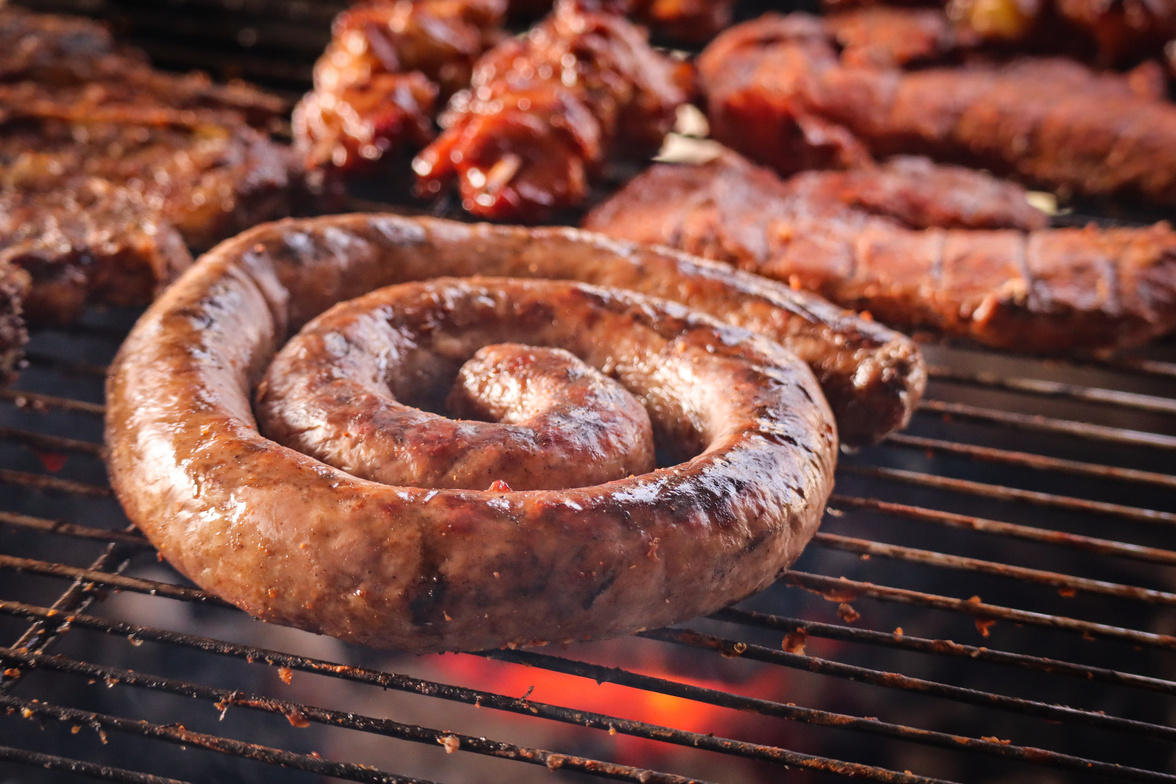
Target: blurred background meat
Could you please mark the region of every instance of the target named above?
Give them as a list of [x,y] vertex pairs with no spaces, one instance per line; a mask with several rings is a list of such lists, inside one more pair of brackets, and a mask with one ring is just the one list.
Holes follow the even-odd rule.
[[[1004,188],[973,189],[976,208],[920,210],[915,200],[898,201],[897,210],[839,194],[842,175],[805,174],[787,182],[731,153],[703,165],[655,165],[587,216],[584,227],[625,239],[664,244],[721,261],[816,292],[845,307],[868,311],[882,322],[899,328],[931,329],[968,338],[988,346],[1012,351],[1051,352],[1137,345],[1176,328],[1176,233],[1165,223],[1142,229],[909,229],[910,224],[957,226],[982,213],[1015,226],[1022,216],[999,219]],[[900,162],[898,169],[856,175],[861,191],[869,176],[884,182],[896,175],[898,190],[918,187]],[[978,175],[948,172],[941,182]],[[908,225],[878,212],[903,214]],[[934,205],[936,192],[927,190],[924,203]],[[996,201],[991,210],[981,204],[988,195]],[[938,178],[930,175],[924,183],[933,188]]]
[[557,4],[555,12],[521,38],[508,39],[487,53],[476,67],[470,88],[456,95],[440,121],[445,131],[413,161],[424,194],[439,194],[456,179],[463,207],[478,217],[534,223],[549,219],[555,211],[584,204],[590,183],[610,155],[647,156],[656,151],[673,124],[677,108],[687,97],[684,74],[677,63],[650,48],[642,31],[623,18],[609,13],[584,11],[571,2]]
[[[143,305],[192,262],[192,254],[261,221],[311,209],[332,190],[325,180],[308,178],[292,149],[271,139],[269,131],[288,114],[287,102],[244,84],[214,84],[204,75],[153,70],[141,52],[116,45],[100,23],[0,7],[0,244],[0,260],[22,271],[30,290],[19,293],[23,306],[10,308],[38,324],[64,324],[75,318],[87,303]],[[3,285],[5,295],[23,288]]]
[[361,3],[337,16],[333,24],[331,42],[314,67],[314,89],[299,102],[293,117],[295,137],[308,166],[334,166],[351,173],[371,170],[384,156],[419,150],[433,138],[437,104],[468,85],[475,61],[504,34],[502,26],[507,8],[506,0],[425,0],[411,3],[392,0]]
[[698,68],[713,137],[785,173],[807,168],[862,165],[875,156],[914,153],[982,167],[1066,194],[1105,196],[1168,205],[1176,200],[1176,107],[1154,95],[1155,83],[1125,75],[1095,72],[1073,60],[1022,58],[1003,63],[980,63],[909,70],[843,63],[821,20],[810,17],[769,15],[724,32],[700,55]]

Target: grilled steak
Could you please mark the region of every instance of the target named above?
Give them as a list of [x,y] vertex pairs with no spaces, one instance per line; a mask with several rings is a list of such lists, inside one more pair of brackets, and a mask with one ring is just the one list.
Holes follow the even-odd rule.
[[703,166],[654,165],[587,217],[585,227],[622,238],[677,247],[819,293],[847,308],[866,309],[883,323],[906,328],[930,328],[1005,350],[1039,352],[1117,348],[1141,343],[1176,328],[1176,232],[1163,223],[1145,229],[913,230],[894,219],[873,214],[835,198],[813,198],[821,189],[797,187],[731,153]]
[[1176,105],[1140,94],[1139,81],[1127,76],[1097,74],[1076,62],[1057,59],[1026,59],[999,65],[974,64],[909,71],[849,65],[841,61],[821,22],[810,17],[770,15],[724,32],[699,58],[699,69],[713,135],[721,141],[786,173],[803,168],[860,163],[875,155],[914,153],[977,165],[1065,192],[1135,198],[1161,204],[1176,204]]
[[146,204],[144,194],[100,178],[77,177],[71,180],[57,181],[51,189],[0,188],[0,261],[28,271],[32,285],[24,299],[24,315],[35,324],[66,324],[78,316],[88,300],[113,304],[140,305],[150,300],[193,260],[180,234],[165,221],[144,225],[142,219],[156,210]]
[[217,86],[201,75],[174,75],[151,69],[142,53],[117,47],[103,27],[94,22],[0,8],[0,42],[8,48],[0,57],[0,260],[24,269],[31,284],[23,310],[32,323],[67,323],[88,303],[144,304],[191,263],[189,248],[200,251],[256,223],[311,208],[314,196],[295,154],[254,125],[266,126],[284,113],[285,103],[247,86]]

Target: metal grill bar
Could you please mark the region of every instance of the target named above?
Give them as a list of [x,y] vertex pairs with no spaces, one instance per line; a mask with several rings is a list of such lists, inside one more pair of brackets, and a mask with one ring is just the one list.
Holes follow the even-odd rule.
[[81,525],[62,520],[53,520],[26,515],[0,511],[0,524],[51,534],[55,534],[80,539],[88,539],[116,543],[150,549],[150,545],[138,530],[118,531]]
[[[0,657],[25,667],[51,670],[103,681],[107,683],[134,686],[198,699],[211,704],[223,712],[233,708],[245,708],[284,716],[293,724],[314,722],[427,744],[445,745],[484,755],[525,762],[550,768],[582,772],[618,780],[655,784],[693,784],[694,779],[538,749],[526,748],[482,738],[412,725],[253,694],[201,686],[189,682],[147,675],[123,669],[101,666],[60,657],[24,653],[10,649],[0,649]],[[337,766],[330,775],[357,781],[388,780],[386,773],[370,779],[375,772],[365,767],[332,763]],[[87,717],[86,724],[98,721],[121,731],[125,729],[119,721],[109,721],[110,717]],[[276,757],[262,761],[275,762],[280,758]]]
[[120,782],[127,784],[188,784],[177,779],[155,776],[62,757],[23,750],[0,745],[0,759],[52,771],[84,775],[101,780]]
[[933,380],[1032,394],[1040,397],[1072,399],[1089,403],[1107,404],[1133,410],[1176,415],[1176,400],[1149,395],[1097,388],[1074,384],[1040,379],[1003,377],[989,372],[964,371],[932,366],[928,371]]
[[964,419],[971,419],[1032,432],[1043,432],[1073,436],[1100,441],[1169,450],[1176,449],[1176,436],[1065,420],[1041,415],[1027,414],[931,399],[920,401],[919,410]]
[[843,578],[835,578],[791,570],[780,577],[782,581],[843,602],[862,597],[957,612],[971,616],[983,622],[1004,621],[1075,633],[1086,636],[1125,641],[1136,645],[1165,649],[1176,649],[1176,636],[1147,632],[1041,613],[1026,611],[985,603],[975,597],[964,600],[912,590],[896,588]]
[[86,726],[101,734],[113,731],[188,747],[195,747],[269,764],[370,784],[436,784],[423,779],[409,778],[373,770],[365,766],[345,763],[333,763],[311,756],[188,730],[179,725],[165,726],[143,721],[133,721],[118,717],[0,695],[0,705],[27,718],[46,719],[69,725]]
[[834,494],[829,501],[833,508],[850,508],[877,512],[888,515],[937,524],[947,527],[982,532],[1105,555],[1176,566],[1176,552],[1092,537],[969,516],[920,507],[857,497]]
[[100,404],[52,395],[12,389],[0,389],[0,400],[11,401],[20,407],[29,406],[36,409],[55,409],[103,416],[106,408]]
[[[912,740],[948,748],[982,752],[992,755],[1092,772],[1132,781],[1174,781],[1175,776],[1058,754],[1041,749],[1019,747],[999,740],[970,738],[894,725],[874,719],[849,718],[820,711],[805,711],[794,706],[726,693],[638,674],[622,669],[603,667],[534,652],[514,651],[495,651],[482,654],[493,659],[527,664],[586,678],[660,691],[690,699],[714,701],[718,704],[741,705],[761,713],[884,735],[897,739]],[[687,630],[665,629],[640,633],[642,637],[709,649],[726,656],[743,656],[778,664],[788,662],[790,657],[797,657],[788,666],[815,671],[828,666],[830,674],[845,667],[835,663],[709,636]],[[978,699],[1001,699],[996,695],[978,694]],[[851,668],[860,671],[859,675],[868,672],[862,668]]]
[[1167,525],[1176,524],[1176,513],[1145,509],[1054,494],[1027,490],[894,468],[863,466],[843,461],[839,468],[840,473],[890,480],[977,496],[1084,513],[1117,517],[1137,522]]
[[1154,472],[1108,466],[1033,454],[1026,452],[947,441],[903,433],[890,435],[884,442],[888,445],[965,457],[978,461],[1030,468],[1041,471],[1052,471],[1094,478],[1176,489],[1176,476]]
[[1176,695],[1176,682],[1059,660],[1005,652],[990,648],[959,644],[948,640],[915,637],[911,635],[862,629],[733,608],[721,611],[712,616],[719,620],[726,620],[746,626],[758,626],[779,631],[791,636],[790,646],[803,649],[807,637],[820,637],[902,649],[941,656],[950,656],[968,660],[989,662],[1053,674],[1061,674],[1084,680],[1097,680],[1124,686]]
[[[781,749],[651,725],[614,716],[577,711],[526,699],[515,699],[491,693],[423,681],[418,679],[286,655],[271,651],[85,616],[69,618],[71,625],[99,630],[144,641],[150,640],[200,648],[209,652],[306,672],[323,673],[347,679],[525,715],[541,716],[562,722],[723,753],[773,761],[804,768],[837,772],[854,777],[898,784],[933,784],[939,780],[905,773],[899,774],[878,768],[797,754]],[[711,690],[701,690],[662,679],[625,673],[642,681],[642,688],[655,689],[668,694],[689,694],[692,700],[708,694],[714,703],[741,709],[747,699],[754,704],[772,705],[790,717],[806,715],[821,717],[827,726],[845,727],[857,725],[876,732],[877,722],[733,696]],[[9,602],[0,602],[0,612],[37,619],[49,616],[45,609]],[[10,649],[0,649],[0,658],[29,659]],[[106,675],[94,672],[88,674],[105,679]],[[188,684],[177,684],[177,688],[189,688]],[[488,654],[492,658],[500,658],[498,653]]]
[[1163,606],[1176,606],[1176,594],[1042,570],[947,554],[916,548],[889,544],[818,531],[813,541],[825,546],[849,552],[889,558],[911,563],[918,563],[963,571],[993,575],[1019,580],[1025,583],[1049,586],[1063,592],[1081,592],[1130,600]]
[[[733,655],[830,676],[869,683],[876,686],[918,693],[970,704],[996,708],[1052,720],[1095,726],[1127,733],[1138,733],[1167,740],[1176,737],[1176,729],[1159,725],[1114,717],[1105,714],[980,691],[837,662],[817,657],[766,648],[685,629],[676,628],[645,632],[641,636],[692,647],[710,650],[726,655]],[[1024,760],[1036,757],[1042,752],[1036,749],[1030,751],[1013,749],[1010,753],[1025,754]],[[1084,768],[1092,761],[1078,758],[1065,763]],[[1006,744],[996,743],[1001,749],[1009,749]]]

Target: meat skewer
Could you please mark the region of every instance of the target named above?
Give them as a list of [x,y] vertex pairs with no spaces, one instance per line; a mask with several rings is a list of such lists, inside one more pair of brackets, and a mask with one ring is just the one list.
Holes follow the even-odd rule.
[[868,310],[875,318],[894,327],[936,330],[1000,349],[1027,352],[1091,351],[1137,345],[1176,329],[1176,233],[1165,222],[1147,228],[999,230],[912,229],[899,222],[821,195],[821,189],[796,185],[731,153],[704,165],[655,165],[586,217],[586,228],[621,238],[676,247],[818,293],[845,307]]
[[642,32],[621,17],[602,12],[583,11],[572,2],[560,2],[555,12],[522,38],[505,41],[486,54],[476,67],[470,89],[457,95],[442,117],[443,133],[417,157],[413,165],[423,194],[438,195],[451,180],[457,179],[463,207],[478,217],[538,223],[558,210],[583,204],[590,182],[613,152],[637,157],[655,152],[674,122],[676,108],[687,99],[680,70],[674,62],[651,49]]
[[1004,64],[974,64],[909,71],[848,65],[841,61],[821,22],[811,17],[770,15],[726,31],[699,56],[699,71],[713,137],[786,173],[805,168],[859,165],[874,157],[910,152],[984,167],[1063,192],[1133,198],[1166,205],[1176,203],[1176,105],[1140,95],[1139,83],[1126,76],[1096,74],[1078,63],[1058,59],[1020,60]]
[[328,166],[354,173],[370,172],[383,157],[417,151],[433,139],[437,105],[468,85],[475,61],[504,34],[501,28],[506,12],[506,0],[419,0],[415,2],[383,0],[358,4],[337,16],[332,27],[332,40],[314,67],[314,88],[298,103],[293,115],[293,128],[298,146],[310,167]]

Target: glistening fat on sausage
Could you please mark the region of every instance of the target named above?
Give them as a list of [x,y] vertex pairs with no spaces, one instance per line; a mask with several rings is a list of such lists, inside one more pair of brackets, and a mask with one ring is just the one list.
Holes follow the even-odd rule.
[[837,439],[830,412],[809,369],[774,341],[643,295],[566,282],[487,279],[426,281],[384,289],[330,311],[305,332],[340,359],[374,340],[390,390],[425,388],[480,345],[526,341],[565,349],[620,381],[646,407],[659,444],[674,444],[688,456],[678,465],[571,490],[439,489],[377,484],[275,443],[257,432],[249,395],[290,324],[299,324],[335,300],[437,259],[476,257],[511,238],[542,254],[566,248],[608,249],[590,236],[569,231],[535,235],[400,218],[353,217],[264,226],[213,250],[150,308],[123,346],[109,379],[107,432],[112,483],[128,514],[168,559],[198,584],[260,617],[375,646],[421,651],[472,648],[613,635],[709,612],[768,584],[799,552],[816,527],[831,486]]

